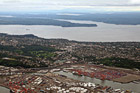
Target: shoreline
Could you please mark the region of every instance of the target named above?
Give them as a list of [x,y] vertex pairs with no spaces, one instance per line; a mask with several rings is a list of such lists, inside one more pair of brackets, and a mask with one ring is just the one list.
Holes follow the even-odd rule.
[[[105,87],[106,86],[110,86],[114,89],[122,89],[136,92],[137,93],[138,89],[137,88],[140,84],[140,83],[138,84],[132,82],[126,83],[116,82],[111,80],[107,80],[101,81],[100,79],[96,78],[93,79],[93,78],[85,76],[85,78],[83,75],[82,77],[77,75],[74,75],[75,78],[72,78],[73,79],[81,81],[83,81],[83,79],[87,78],[86,79],[85,81],[84,79],[84,82],[89,82],[101,85]],[[61,73],[57,72],[56,73],[58,74],[67,76],[67,78],[71,78],[71,75],[69,76],[70,75],[66,75],[60,72]],[[135,86],[136,84],[136,88],[131,87],[131,90],[129,86],[128,88],[127,85],[133,86],[134,85]],[[115,83],[115,87],[114,85]]]
[[[117,82],[115,83],[125,84],[132,83],[137,84],[135,83],[133,82],[135,81],[140,81],[140,78],[138,79],[133,80],[125,82],[122,80],[117,80],[115,79],[120,79],[120,78],[118,78],[111,80],[107,80],[108,81]],[[106,80],[102,80],[98,78],[94,77],[95,78],[102,81],[106,81]],[[73,74],[73,75],[77,76],[81,76],[81,75],[76,74]],[[87,76],[85,76],[83,74],[82,76],[87,77],[91,78],[93,77]],[[60,71],[55,71],[58,72],[62,72]],[[125,76],[124,77],[129,77],[127,76],[129,75]],[[64,72],[64,71],[63,70],[63,72]],[[71,72],[70,73],[72,74]],[[67,76],[66,75],[66,77],[67,77]],[[139,83],[140,85],[140,82]],[[121,79],[122,77],[123,78],[122,76]]]

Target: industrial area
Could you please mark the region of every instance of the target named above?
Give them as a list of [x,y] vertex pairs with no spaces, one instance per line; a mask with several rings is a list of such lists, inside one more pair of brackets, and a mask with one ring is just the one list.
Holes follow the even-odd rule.
[[[116,88],[112,88],[112,86],[105,86],[91,82],[86,82],[74,79],[69,77],[65,75],[60,74],[59,72],[70,73],[76,76],[81,77],[86,77],[95,78],[99,79],[103,81],[107,80],[117,82],[123,83],[129,83],[131,82],[139,84],[140,76],[138,71],[134,71],[121,69],[117,70],[119,68],[114,68],[104,66],[84,64],[77,64],[71,65],[66,64],[68,65],[64,65],[57,68],[49,69],[34,69],[34,72],[23,73],[13,74],[5,76],[1,82],[4,82],[0,85],[10,89],[10,90],[11,93],[136,93],[131,90],[127,89]],[[123,81],[124,77],[125,78],[124,82]]]
[[[32,35],[16,35],[0,34],[0,90],[4,93],[63,93],[140,93],[140,88],[139,90],[140,84],[140,57],[139,55],[140,51],[139,47],[140,43],[136,42],[133,43],[129,42],[108,43],[94,42],[96,43],[88,42],[83,42],[71,41],[63,39],[45,39]],[[4,91],[7,90],[7,92]]]

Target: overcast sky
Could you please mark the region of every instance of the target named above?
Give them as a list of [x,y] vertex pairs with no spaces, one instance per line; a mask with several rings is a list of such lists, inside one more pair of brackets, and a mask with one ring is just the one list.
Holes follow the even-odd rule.
[[45,10],[53,10],[70,9],[91,9],[103,11],[103,10],[110,11],[140,11],[140,0],[0,0],[0,11],[37,11],[42,10],[40,11]]

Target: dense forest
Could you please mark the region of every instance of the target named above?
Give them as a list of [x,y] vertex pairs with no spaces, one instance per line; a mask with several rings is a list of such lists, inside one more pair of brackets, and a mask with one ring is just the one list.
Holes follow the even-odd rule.
[[89,61],[87,62],[91,62],[95,64],[102,64],[107,66],[111,66],[125,68],[133,69],[134,68],[140,69],[140,62],[136,62],[133,60],[132,60],[125,58],[121,58],[113,57],[100,59],[96,59],[96,57],[92,56],[87,56],[83,58],[85,59],[83,60]]
[[57,50],[51,47],[48,47],[36,45],[28,45],[20,47],[6,46],[0,45],[0,50],[5,52],[1,52],[0,55],[0,65],[8,66],[17,67],[22,67],[26,68],[35,67],[46,67],[48,66],[44,63],[42,61],[41,63],[39,59],[44,59],[52,61],[55,61],[52,59],[55,55],[56,57],[56,54],[54,52]]

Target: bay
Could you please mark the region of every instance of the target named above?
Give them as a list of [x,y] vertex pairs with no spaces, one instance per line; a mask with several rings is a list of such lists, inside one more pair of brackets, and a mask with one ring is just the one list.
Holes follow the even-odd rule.
[[69,21],[75,23],[81,23],[92,24],[96,24],[99,26],[97,27],[62,27],[56,26],[38,25],[0,25],[0,33],[5,33],[18,35],[29,34],[33,34],[38,36],[41,37],[49,39],[52,38],[62,38],[72,40],[81,41],[104,42],[116,42],[120,41],[121,42],[130,41],[134,42],[132,41],[140,42],[140,25],[120,25],[108,24],[100,22],[84,21],[66,20],[64,21]]

